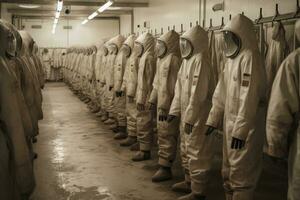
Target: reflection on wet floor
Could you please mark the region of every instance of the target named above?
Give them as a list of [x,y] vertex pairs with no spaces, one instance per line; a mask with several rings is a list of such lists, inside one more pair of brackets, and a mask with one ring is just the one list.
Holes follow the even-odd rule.
[[[157,164],[157,156],[154,154],[154,160],[140,163],[132,163],[130,159],[133,153],[126,149],[119,147],[118,143],[113,138],[113,134],[101,121],[88,111],[85,104],[72,94],[64,84],[60,83],[49,83],[44,90],[44,114],[45,118],[40,124],[40,134],[35,149],[39,155],[39,159],[35,162],[37,185],[36,191],[33,197],[34,200],[175,200],[180,194],[173,193],[170,189],[172,184],[182,179],[181,169],[179,165],[179,160],[176,164],[174,172],[174,180],[159,184],[151,182],[151,177],[158,167]],[[268,199],[277,200],[284,200],[286,189],[286,178],[283,167],[275,168],[266,163],[265,170],[262,180],[258,189],[256,200],[264,200]],[[211,187],[209,193],[209,200],[220,200],[224,199],[220,170],[221,157],[219,156],[216,160],[215,168],[213,172],[214,175],[211,181]],[[283,174],[281,177],[277,174]]]

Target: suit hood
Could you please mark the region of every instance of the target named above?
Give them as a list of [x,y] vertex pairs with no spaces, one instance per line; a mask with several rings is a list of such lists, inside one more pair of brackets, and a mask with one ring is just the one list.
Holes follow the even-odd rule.
[[155,45],[155,38],[149,33],[145,33],[140,36],[139,36],[135,42],[139,43],[143,46],[144,50],[144,53],[149,52],[154,53]]
[[113,44],[117,46],[117,47],[119,51],[122,45],[125,40],[125,38],[121,35],[116,35],[118,36],[114,37],[108,41],[108,45],[109,45]]
[[193,55],[204,51],[208,49],[208,33],[199,25],[192,28],[186,32],[180,37],[187,40],[193,45]]
[[176,55],[180,56],[180,49],[179,40],[180,36],[179,35],[176,31],[172,30],[162,35],[158,40],[163,42],[166,45],[167,49],[167,53],[165,54],[170,54],[172,53]]
[[228,31],[232,32],[238,36],[241,40],[242,44],[241,50],[247,49],[258,50],[258,44],[256,34],[252,20],[243,15],[239,14],[238,14],[224,27],[223,31]]

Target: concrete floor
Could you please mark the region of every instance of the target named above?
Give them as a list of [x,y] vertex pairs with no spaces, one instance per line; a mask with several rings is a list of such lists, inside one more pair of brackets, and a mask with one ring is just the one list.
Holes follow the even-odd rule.
[[[37,183],[36,191],[33,196],[33,200],[174,200],[181,194],[176,194],[170,191],[171,185],[177,181],[182,180],[182,176],[179,162],[178,160],[174,170],[175,179],[161,184],[151,183],[151,177],[157,168],[157,156],[154,154],[154,160],[140,163],[134,163],[129,160],[133,153],[126,149],[119,147],[118,143],[113,138],[113,134],[101,121],[88,111],[85,104],[80,101],[76,96],[72,94],[64,84],[60,83],[48,83],[44,91],[44,119],[40,124],[40,134],[38,138],[38,142],[35,146],[35,151],[39,154],[39,158],[35,163],[35,168]],[[256,194],[255,200],[286,200],[286,168],[285,163],[281,163],[274,165],[266,158],[264,169]],[[208,200],[223,200],[224,198],[220,173],[221,156],[219,155],[215,163]],[[221,139],[220,144],[217,148],[221,148]]]

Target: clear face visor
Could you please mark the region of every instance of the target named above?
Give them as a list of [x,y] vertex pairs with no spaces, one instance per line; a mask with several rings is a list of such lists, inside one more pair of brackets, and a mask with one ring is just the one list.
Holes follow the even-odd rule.
[[108,55],[108,51],[107,47],[103,47],[102,49],[104,57],[105,56],[107,56]]
[[116,54],[118,54],[118,48],[115,44],[111,44],[108,46],[108,50],[110,54],[118,55]]
[[156,53],[159,58],[163,58],[166,54],[167,52],[167,48],[166,44],[162,41],[158,40],[156,46]]
[[17,43],[16,39],[12,33],[9,33],[8,36],[7,40],[8,42],[7,51],[6,51],[8,55],[12,56],[16,56],[17,47]]
[[224,31],[223,33],[225,44],[225,54],[227,58],[235,58],[239,53],[241,49],[241,41],[239,37],[235,34],[232,32],[228,31]]
[[124,44],[121,49],[121,53],[122,51],[127,58],[130,57],[131,53],[131,48],[126,44]]
[[142,56],[144,52],[144,48],[142,44],[136,42],[134,46],[134,52],[136,56],[141,57]]
[[190,41],[186,39],[182,38],[180,40],[180,48],[182,56],[182,58],[189,58],[193,53],[193,47]]

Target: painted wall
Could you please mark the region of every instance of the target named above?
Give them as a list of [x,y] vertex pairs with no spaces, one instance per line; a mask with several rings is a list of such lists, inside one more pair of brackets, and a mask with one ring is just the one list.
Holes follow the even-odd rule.
[[121,15],[120,18],[120,33],[125,36],[126,36],[131,33],[131,15]]
[[12,14],[7,12],[7,5],[3,3],[1,3],[1,19],[6,20],[6,21],[11,23],[12,21]]
[[[66,47],[76,45],[87,45],[94,44],[103,39],[112,37],[115,35],[119,34],[119,20],[93,20],[88,23],[84,25],[81,25],[82,20],[60,20],[56,29],[56,33],[54,35],[51,33],[53,22],[53,20],[34,20],[24,19],[22,22],[23,26],[25,26],[25,30],[29,32],[37,43],[42,47]],[[42,25],[42,29],[32,29],[32,25]],[[72,26],[72,30],[64,29],[63,30],[63,26],[68,26]]]
[[[150,21],[150,28],[154,30],[155,29],[160,32],[162,27],[166,31],[168,26],[172,27],[174,25],[176,26],[176,30],[180,32],[180,24],[183,24],[186,30],[189,26],[189,22],[193,22],[194,25],[199,19],[199,0],[149,0],[149,8],[134,8],[134,26],[135,32],[145,31],[147,29],[142,28],[144,21]],[[141,28],[137,28],[137,24],[141,26]]]
[[209,26],[209,19],[212,18],[213,22],[213,26],[221,25],[221,19],[223,15],[225,23],[229,20],[230,13],[233,16],[239,13],[244,12],[246,16],[254,20],[258,18],[259,14],[260,8],[263,8],[263,16],[271,16],[275,14],[275,6],[277,2],[279,5],[279,12],[283,14],[283,13],[294,12],[296,9],[296,0],[224,0],[224,11],[212,12],[212,8],[214,4],[222,2],[222,0],[206,0],[207,4],[206,9],[206,26]]

